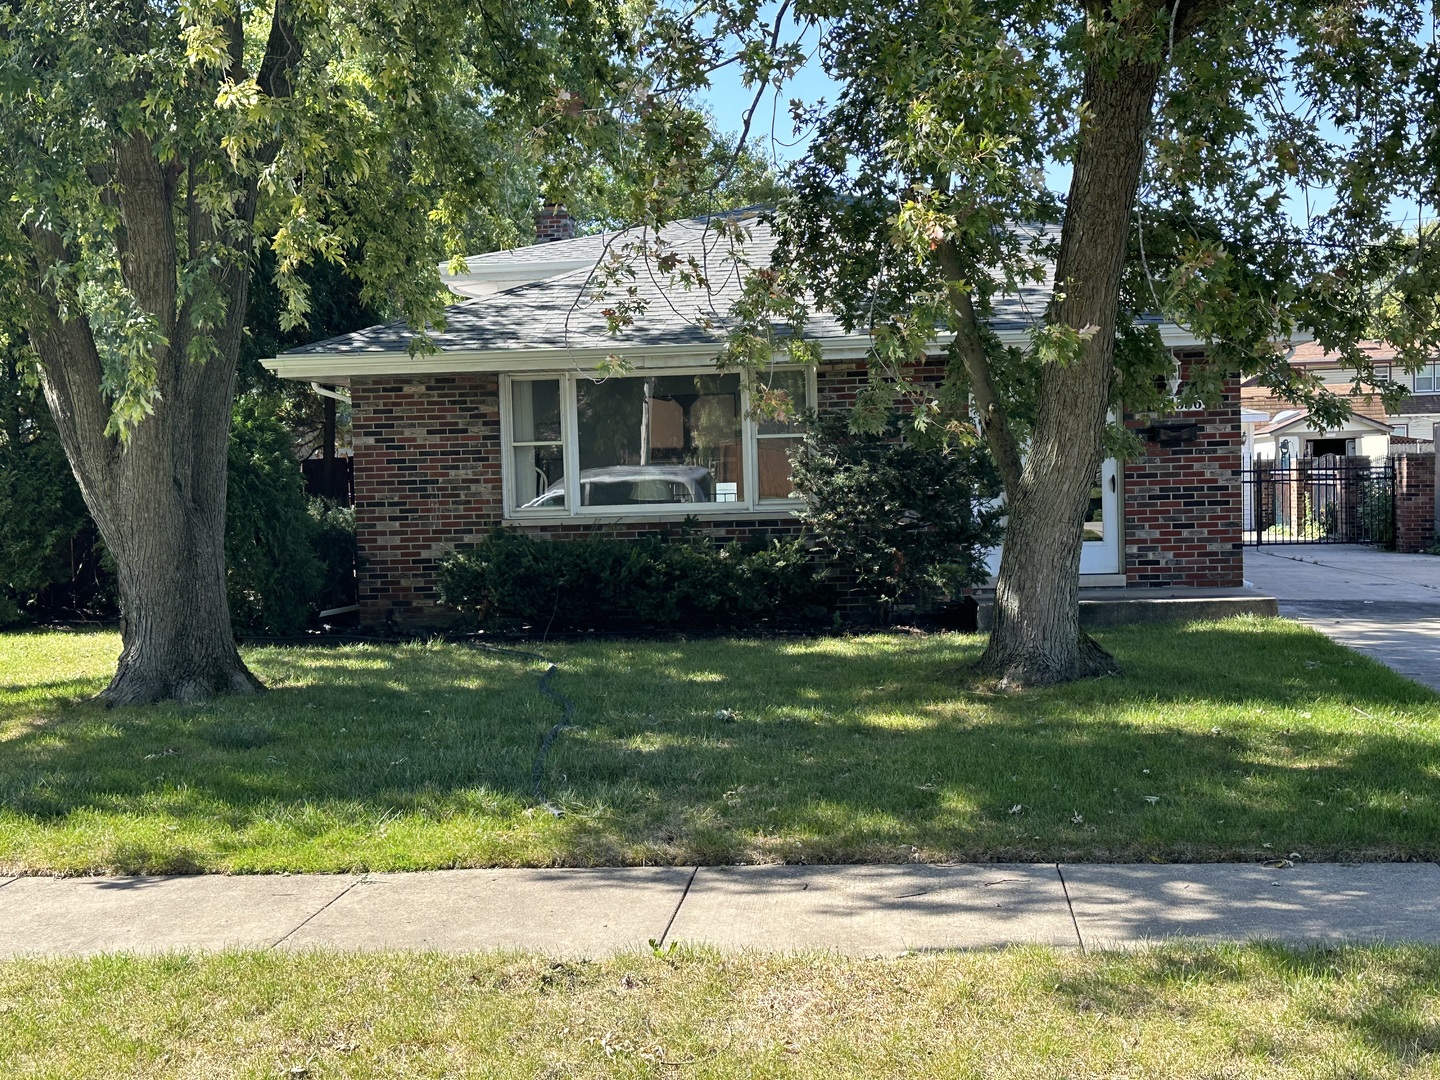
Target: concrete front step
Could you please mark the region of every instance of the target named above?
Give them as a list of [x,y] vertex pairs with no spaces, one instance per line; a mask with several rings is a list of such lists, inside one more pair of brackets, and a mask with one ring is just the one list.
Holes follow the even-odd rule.
[[[1095,628],[1174,621],[1210,620],[1242,615],[1274,616],[1279,614],[1276,598],[1248,590],[1184,588],[1162,589],[1082,589],[1080,605],[1081,626]],[[993,618],[993,596],[979,598],[978,629],[989,631]]]

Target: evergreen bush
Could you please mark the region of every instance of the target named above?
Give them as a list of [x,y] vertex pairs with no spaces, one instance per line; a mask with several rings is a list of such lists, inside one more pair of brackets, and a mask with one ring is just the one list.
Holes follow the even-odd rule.
[[302,477],[290,448],[290,436],[263,395],[247,395],[237,399],[232,422],[228,464],[226,547],[229,599],[232,621],[237,629],[252,632],[291,633],[307,626],[326,574],[313,542],[319,525],[311,513]]
[[827,598],[810,554],[800,540],[777,541],[750,551],[736,543],[718,544],[704,535],[623,540],[595,537],[566,541],[540,541],[513,531],[498,530],[472,549],[455,553],[442,564],[439,577],[442,599],[483,624],[499,628],[532,627],[555,630],[746,627],[764,619],[787,625],[818,622],[828,616]]
[[22,366],[18,348],[0,335],[0,482],[0,627],[64,611],[113,609],[113,583],[103,563],[103,550],[36,381]]
[[898,418],[879,434],[851,433],[843,413],[808,418],[807,433],[792,455],[792,481],[805,502],[799,513],[815,543],[885,611],[902,599],[924,604],[951,597],[957,589],[986,580],[985,552],[1002,539],[1001,510],[995,502],[1001,491],[998,475],[987,453],[979,446],[927,446],[904,436]]

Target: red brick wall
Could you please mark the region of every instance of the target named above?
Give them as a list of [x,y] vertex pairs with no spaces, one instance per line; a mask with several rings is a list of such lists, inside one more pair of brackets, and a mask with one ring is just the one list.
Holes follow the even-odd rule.
[[[352,378],[357,540],[360,552],[358,595],[362,621],[434,624],[448,618],[435,596],[435,571],[442,558],[457,547],[477,542],[503,519],[498,375],[456,374]],[[1220,410],[1183,414],[1201,424],[1201,439],[1194,447],[1151,448],[1151,458],[1124,466],[1124,548],[1128,582],[1140,585],[1237,585],[1241,583],[1238,385],[1229,384]],[[510,524],[534,536],[558,539],[600,534],[624,538],[676,529],[676,520],[634,520],[615,524],[571,520]],[[780,514],[772,519],[700,517],[700,526],[721,539],[760,540],[799,533],[793,518]],[[817,373],[817,407],[823,411],[850,405],[868,377],[864,364],[826,366]],[[923,382],[939,383],[944,365],[933,361],[917,374]],[[1150,421],[1126,418],[1133,427],[1145,427]]]
[[1406,454],[1395,457],[1395,539],[1397,551],[1413,553],[1430,550],[1437,539],[1435,495],[1437,458],[1432,454]]
[[352,425],[355,453],[355,516],[359,552],[358,597],[363,622],[381,621],[391,612],[401,622],[431,621],[434,614],[434,575],[440,559],[457,545],[476,541],[498,521],[501,498],[500,437],[497,376],[458,374],[351,379]]
[[[435,597],[435,572],[442,558],[457,547],[477,542],[502,521],[502,475],[499,415],[499,380],[497,375],[460,374],[351,379],[355,465],[355,514],[359,550],[358,597],[362,622],[375,623],[391,618],[402,624],[423,625],[446,621],[447,615]],[[547,521],[509,524],[531,535],[555,540],[601,534],[623,539],[676,530],[680,519],[670,520],[634,520],[616,524],[593,521]],[[800,533],[794,517],[747,518],[701,517],[699,526],[720,540],[761,541]],[[825,368],[817,374],[817,406],[828,410],[850,402],[867,377],[864,366]]]
[[1216,409],[1188,411],[1173,417],[1126,417],[1126,425],[1138,431],[1159,424],[1197,423],[1198,439],[1190,445],[1162,446],[1156,441],[1146,442],[1147,458],[1122,464],[1123,536],[1124,563],[1127,586],[1178,586],[1235,587],[1243,585],[1243,552],[1241,532],[1241,446],[1239,380],[1226,379],[1222,401]]

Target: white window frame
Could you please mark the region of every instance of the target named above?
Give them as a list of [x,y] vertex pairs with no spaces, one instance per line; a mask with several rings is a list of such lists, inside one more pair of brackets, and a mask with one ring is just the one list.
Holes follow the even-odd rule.
[[[633,506],[581,506],[580,500],[577,392],[578,381],[600,381],[587,374],[572,372],[538,372],[500,376],[500,407],[503,519],[514,521],[570,520],[590,518],[656,518],[768,516],[793,512],[801,500],[792,497],[759,499],[758,424],[752,415],[749,391],[741,384],[741,465],[746,497],[736,502],[637,505]],[[525,381],[559,381],[561,408],[561,443],[565,482],[565,507],[520,510],[515,493],[513,423],[513,385]],[[653,368],[613,378],[662,377],[724,374],[713,365]],[[804,370],[808,399],[800,409],[814,409],[817,398],[816,368],[790,364],[775,364],[774,370]]]
[[[1426,363],[1422,368],[1413,374],[1411,386],[1414,392],[1430,394],[1440,393],[1440,361],[1432,361]],[[1423,388],[1419,385],[1422,379],[1428,380],[1429,385]]]

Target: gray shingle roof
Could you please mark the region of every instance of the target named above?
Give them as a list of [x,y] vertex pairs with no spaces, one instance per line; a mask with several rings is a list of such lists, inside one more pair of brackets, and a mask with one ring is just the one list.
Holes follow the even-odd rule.
[[[746,266],[768,266],[775,243],[770,228],[754,210],[726,216],[741,220],[750,232],[736,258],[730,241],[700,219],[672,223],[659,236],[683,261],[693,257],[702,267],[710,288],[684,289],[646,259],[632,260],[635,278],[607,288],[601,297],[598,273],[590,267],[452,305],[445,310],[445,330],[432,332],[433,341],[442,352],[559,349],[600,349],[621,351],[628,346],[721,344],[732,306],[740,298]],[[654,235],[637,231],[577,238],[471,258],[470,265],[478,271],[488,262],[547,261],[582,256],[596,263],[628,243],[654,241]],[[287,357],[405,352],[413,337],[411,329],[401,320],[311,344],[286,352]],[[991,325],[998,331],[1027,328],[1041,315],[1053,289],[1048,275],[1045,281],[1024,284],[1017,293],[996,298]],[[631,325],[611,335],[603,311],[620,301],[632,285],[646,308]],[[828,313],[816,312],[806,326],[807,337],[836,338],[847,336],[839,320]]]

